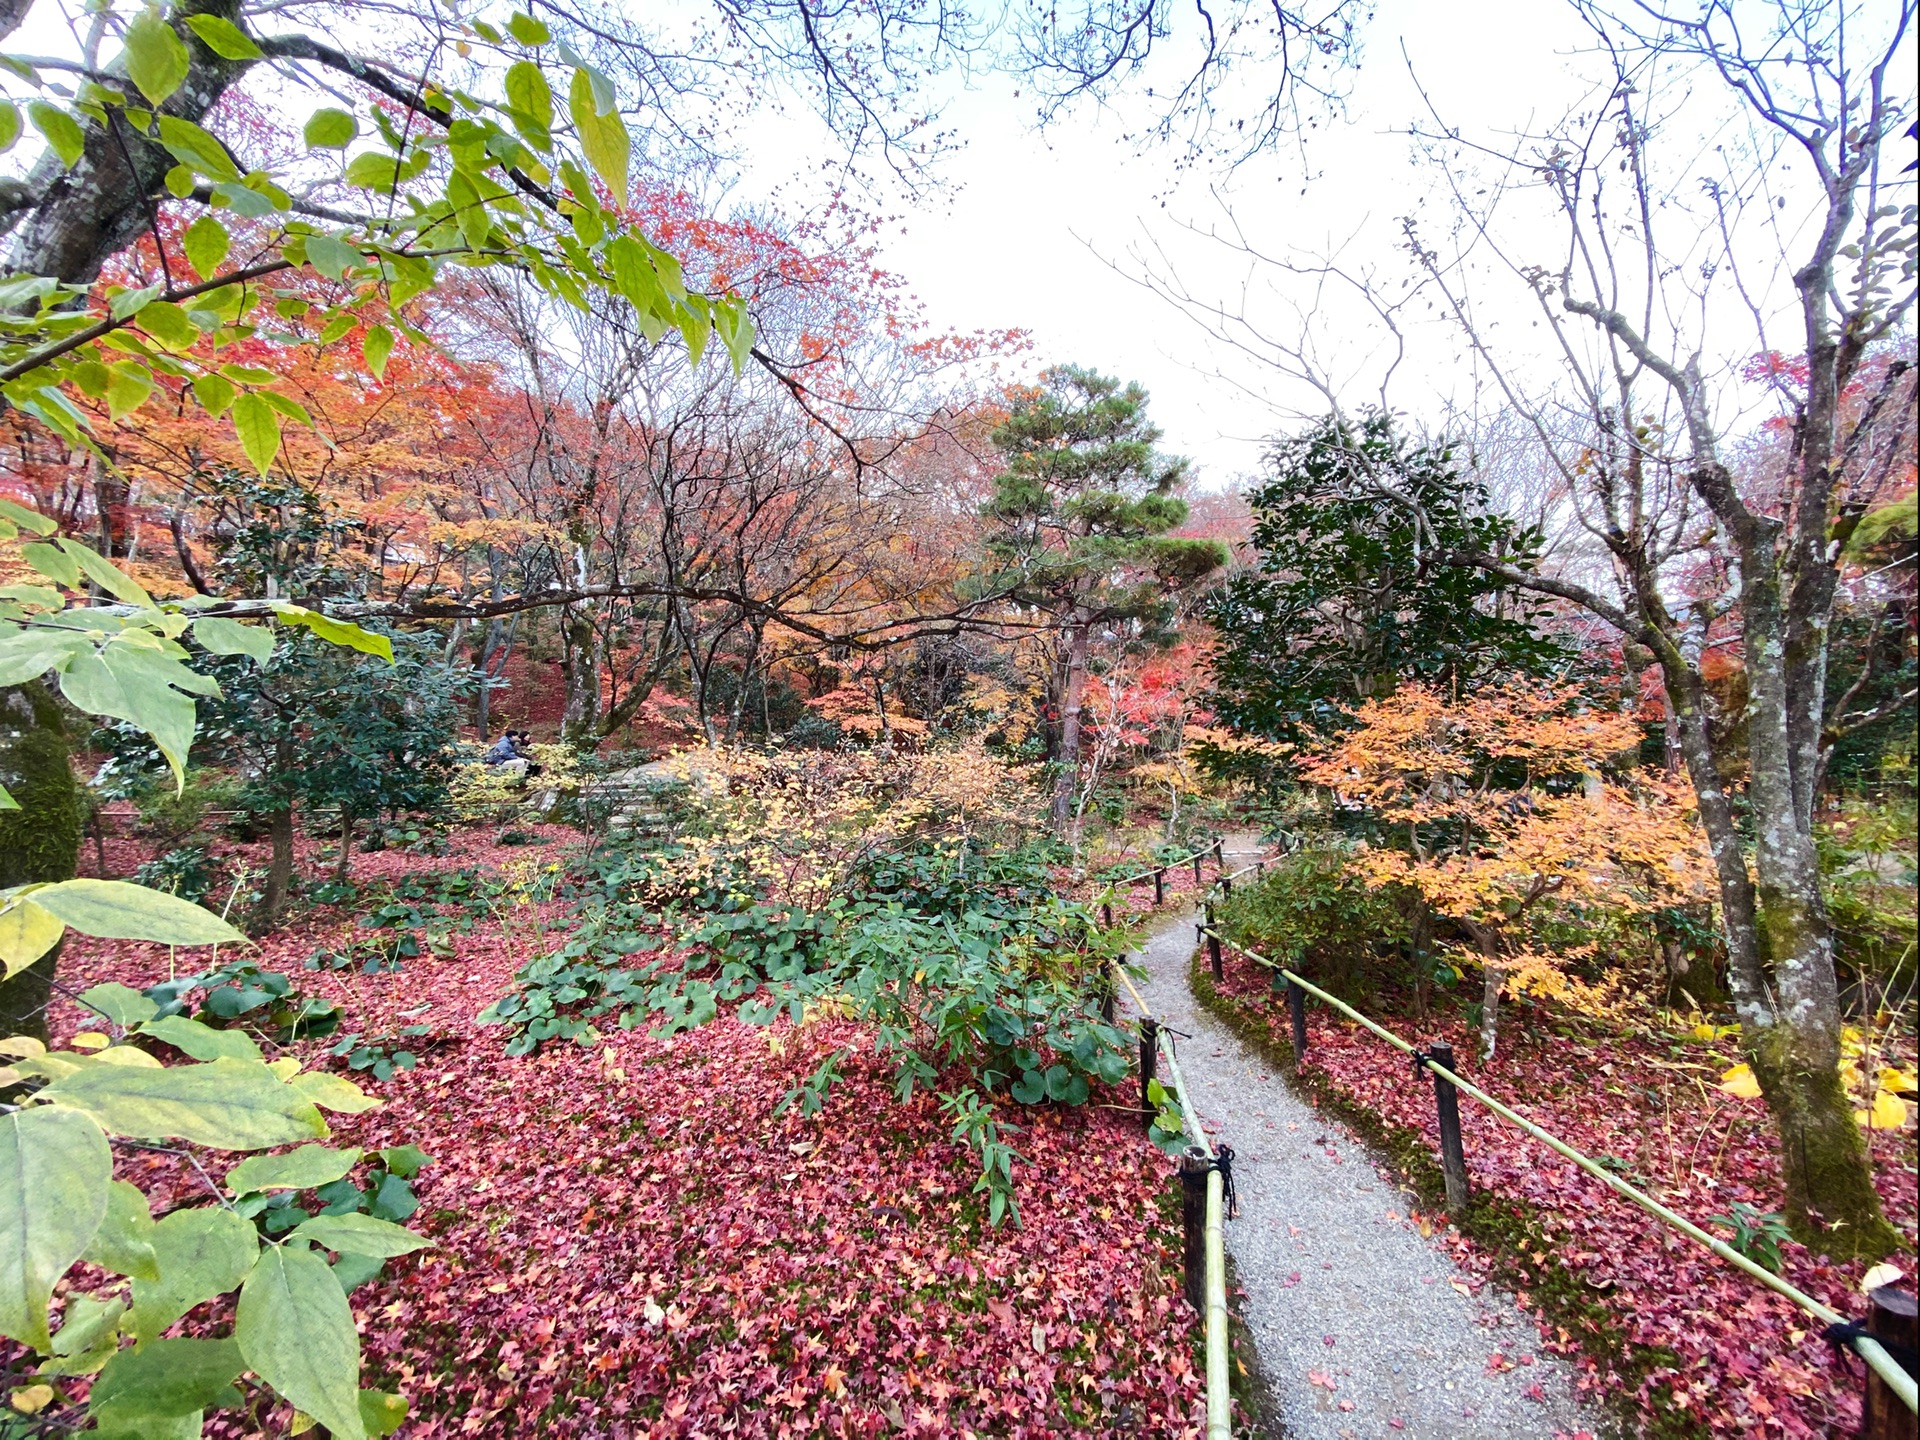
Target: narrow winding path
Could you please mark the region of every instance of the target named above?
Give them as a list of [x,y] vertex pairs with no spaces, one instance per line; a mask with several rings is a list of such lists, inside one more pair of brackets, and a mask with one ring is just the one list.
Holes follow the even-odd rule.
[[1193,1001],[1186,974],[1196,938],[1191,914],[1164,921],[1139,957],[1149,973],[1141,995],[1162,1022],[1193,1037],[1178,1041],[1179,1060],[1197,1110],[1212,1137],[1232,1145],[1240,1214],[1225,1230],[1277,1426],[1269,1434],[1296,1440],[1547,1440],[1556,1434],[1603,1433],[1600,1417],[1574,1400],[1570,1367],[1540,1352],[1536,1325],[1504,1295],[1474,1285],[1407,1217],[1412,1196],[1376,1169],[1362,1145],[1293,1094],[1278,1075]]

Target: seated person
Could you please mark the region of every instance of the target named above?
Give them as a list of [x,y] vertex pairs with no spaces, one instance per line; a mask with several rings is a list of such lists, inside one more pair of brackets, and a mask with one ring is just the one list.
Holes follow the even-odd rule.
[[540,774],[542,767],[532,762],[530,755],[530,734],[525,731],[508,730],[489,748],[483,758],[484,764],[499,771],[502,776],[514,780],[524,780]]

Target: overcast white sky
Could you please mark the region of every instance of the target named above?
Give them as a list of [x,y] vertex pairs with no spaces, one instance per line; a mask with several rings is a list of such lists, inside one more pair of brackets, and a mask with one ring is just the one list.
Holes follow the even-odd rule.
[[[885,262],[906,277],[940,328],[1021,327],[1032,334],[1035,365],[1070,360],[1146,384],[1169,450],[1195,458],[1203,484],[1226,485],[1258,460],[1262,437],[1325,409],[1318,397],[1240,352],[1212,344],[1187,317],[1128,278],[1138,256],[1160,246],[1189,290],[1230,301],[1240,295],[1249,267],[1194,234],[1232,211],[1248,240],[1267,253],[1300,258],[1338,253],[1342,262],[1398,286],[1411,272],[1398,246],[1401,216],[1415,215],[1429,241],[1445,232],[1452,212],[1434,196],[1435,171],[1416,161],[1409,123],[1433,124],[1427,103],[1461,133],[1497,142],[1507,132],[1543,129],[1594,95],[1602,71],[1571,6],[1546,0],[1381,0],[1364,31],[1364,57],[1342,115],[1319,125],[1304,144],[1247,162],[1229,174],[1179,169],[1170,151],[1140,153],[1123,138],[1123,117],[1088,110],[1036,134],[1031,100],[999,76],[955,94],[945,118],[966,143],[943,167],[949,195],[921,198],[885,240]],[[1420,306],[1411,315],[1410,359],[1396,376],[1389,402],[1429,420],[1482,379],[1455,326]],[[791,113],[741,134],[748,160],[743,196],[780,191],[789,205],[803,198],[825,148]],[[1319,322],[1325,367],[1346,381],[1348,404],[1378,396],[1381,331],[1349,310],[1345,321]],[[1722,86],[1704,78],[1673,124],[1682,169],[1741,143]],[[1548,337],[1512,276],[1481,272],[1477,316],[1507,353],[1536,354]],[[1761,347],[1744,303],[1722,276],[1708,311],[1709,365],[1728,373]],[[1796,236],[1757,232],[1744,278],[1768,311],[1785,312]],[[1504,232],[1520,261],[1558,266],[1564,243],[1561,227],[1523,209]],[[1662,247],[1681,259],[1699,236],[1699,171],[1676,183]],[[1304,287],[1262,271],[1247,306],[1277,332],[1296,328],[1288,318]],[[1769,220],[1807,216],[1806,169],[1786,157],[1769,167],[1767,199],[1794,198]],[[1723,433],[1752,422],[1760,395],[1727,385]],[[1912,64],[1895,67],[1895,84],[1912,96]],[[1892,12],[1868,3],[1865,18]]]
[[[1392,249],[1398,216],[1420,207],[1428,180],[1413,164],[1405,126],[1423,111],[1406,59],[1449,120],[1471,130],[1495,130],[1562,113],[1587,87],[1572,71],[1581,34],[1567,7],[1538,0],[1480,0],[1470,5],[1383,0],[1365,31],[1365,55],[1343,118],[1322,125],[1304,146],[1250,161],[1230,175],[1176,171],[1171,152],[1136,153],[1117,118],[1090,109],[1037,135],[1030,99],[1015,98],[1016,84],[998,77],[957,95],[946,114],[967,145],[942,168],[954,192],[945,200],[926,200],[886,237],[885,261],[908,280],[936,325],[949,328],[1018,327],[1031,332],[1036,363],[1073,360],[1147,385],[1169,450],[1194,456],[1205,480],[1218,485],[1254,463],[1263,435],[1314,400],[1282,385],[1248,357],[1212,348],[1191,321],[1100,260],[1105,255],[1129,270],[1128,251],[1156,239],[1169,247],[1189,285],[1233,291],[1242,273],[1222,253],[1185,232],[1181,222],[1210,223],[1219,216],[1218,188],[1252,238],[1269,250],[1329,251],[1400,274],[1405,267]],[[788,118],[743,136],[750,158],[746,193],[781,186],[797,201],[809,163],[807,133]],[[1354,335],[1355,363],[1373,337]],[[1279,412],[1249,397],[1247,389],[1269,395]]]

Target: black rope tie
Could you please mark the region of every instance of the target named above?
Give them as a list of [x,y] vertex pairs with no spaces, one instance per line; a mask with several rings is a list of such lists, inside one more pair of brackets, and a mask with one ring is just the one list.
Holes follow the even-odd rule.
[[1237,1195],[1232,1170],[1234,1152],[1231,1146],[1222,1144],[1208,1167],[1220,1173],[1223,1184],[1223,1196],[1225,1204],[1225,1218],[1234,1219],[1238,1216]]
[[1828,1325],[1823,1332],[1823,1338],[1839,1352],[1857,1354],[1857,1341],[1863,1338],[1871,1338],[1910,1375],[1920,1369],[1920,1353],[1904,1345],[1884,1337],[1875,1335],[1862,1323],[1849,1320]]
[[1415,1048],[1410,1053],[1410,1057],[1414,1074],[1417,1079],[1426,1071],[1429,1064],[1433,1057],[1430,1051]]

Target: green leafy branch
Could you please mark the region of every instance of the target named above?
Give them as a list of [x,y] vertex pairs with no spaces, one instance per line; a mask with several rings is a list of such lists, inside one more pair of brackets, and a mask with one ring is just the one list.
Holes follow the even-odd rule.
[[[51,1051],[27,1037],[0,1042],[12,1061],[0,1079],[22,1101],[0,1113],[0,1333],[36,1352],[39,1385],[24,1389],[39,1410],[58,1402],[61,1379],[92,1377],[84,1418],[103,1437],[198,1436],[205,1410],[236,1404],[242,1371],[344,1440],[388,1434],[405,1418],[404,1400],[359,1388],[360,1344],[347,1295],[386,1261],[432,1243],[398,1223],[414,1204],[404,1183],[427,1159],[411,1146],[381,1152],[381,1177],[366,1195],[345,1180],[363,1154],[319,1144],[329,1133],[322,1109],[354,1115],[380,1103],[340,1075],[303,1071],[292,1056],[266,1062],[251,1037],[163,1011],[153,999],[123,986],[105,984],[81,996],[118,1034],[80,1036],[69,1050]],[[251,1155],[229,1169],[210,1206],[178,1208],[156,1220],[142,1191],[113,1176],[112,1146],[167,1150],[169,1141],[230,1152],[292,1151]],[[231,1336],[165,1339],[166,1330],[202,1303],[238,1290]],[[50,1300],[69,1268],[82,1259],[119,1278],[98,1289],[67,1291],[59,1330],[50,1329]],[[286,1196],[304,1189],[326,1199],[318,1214],[290,1205]],[[150,1050],[157,1043],[182,1052],[191,1063],[166,1066]],[[173,1149],[184,1156],[206,1177],[197,1153]],[[386,1199],[397,1178],[406,1202]]]
[[[678,259],[639,234],[628,209],[631,142],[611,80],[529,14],[513,14],[504,31],[478,19],[461,28],[509,63],[486,71],[499,91],[483,95],[365,61],[304,35],[255,36],[224,15],[167,16],[145,3],[124,22],[124,53],[58,105],[34,61],[4,56],[10,75],[44,93],[25,105],[0,97],[0,150],[10,147],[30,124],[68,174],[93,173],[109,146],[151,159],[165,197],[203,207],[177,242],[198,282],[183,283],[161,242],[162,280],[142,287],[90,287],[31,272],[0,279],[0,396],[77,446],[91,446],[89,417],[68,391],[102,404],[115,422],[134,414],[170,380],[211,416],[229,415],[248,458],[263,474],[278,454],[284,422],[313,423],[299,402],[275,389],[271,370],[220,361],[218,352],[246,339],[327,347],[360,330],[363,363],[380,377],[399,338],[432,343],[404,314],[408,302],[435,287],[445,266],[513,268],[564,303],[586,310],[594,293],[625,299],[649,341],[677,331],[696,363],[716,336],[739,370],[752,353],[754,331],[743,300],[689,290]],[[312,63],[350,77],[372,93],[367,104],[313,110],[302,131],[310,158],[336,167],[329,185],[355,196],[348,209],[294,197],[289,176],[241,167],[220,137],[200,124],[204,94],[217,94],[255,64],[274,60]],[[344,298],[322,305],[304,288],[274,290],[259,283],[301,268],[338,287]],[[23,193],[10,209],[47,199]],[[238,249],[248,263],[227,266]]]
[[[133,723],[148,734],[174,771],[177,786],[184,784],[185,760],[195,729],[194,696],[219,696],[219,683],[189,667],[190,653],[178,638],[187,634],[203,649],[216,655],[243,655],[263,667],[274,650],[273,631],[225,616],[194,613],[221,602],[202,596],[157,601],[134,578],[80,541],[56,535],[52,520],[0,498],[0,541],[26,534],[42,537],[19,546],[22,559],[49,583],[0,585],[0,688],[54,675],[63,696],[84,713]],[[267,612],[281,624],[302,627],[327,640],[393,661],[389,638],[289,601],[262,601]],[[119,604],[70,604],[68,592],[102,591]],[[0,787],[0,809],[19,808],[4,787]]]

